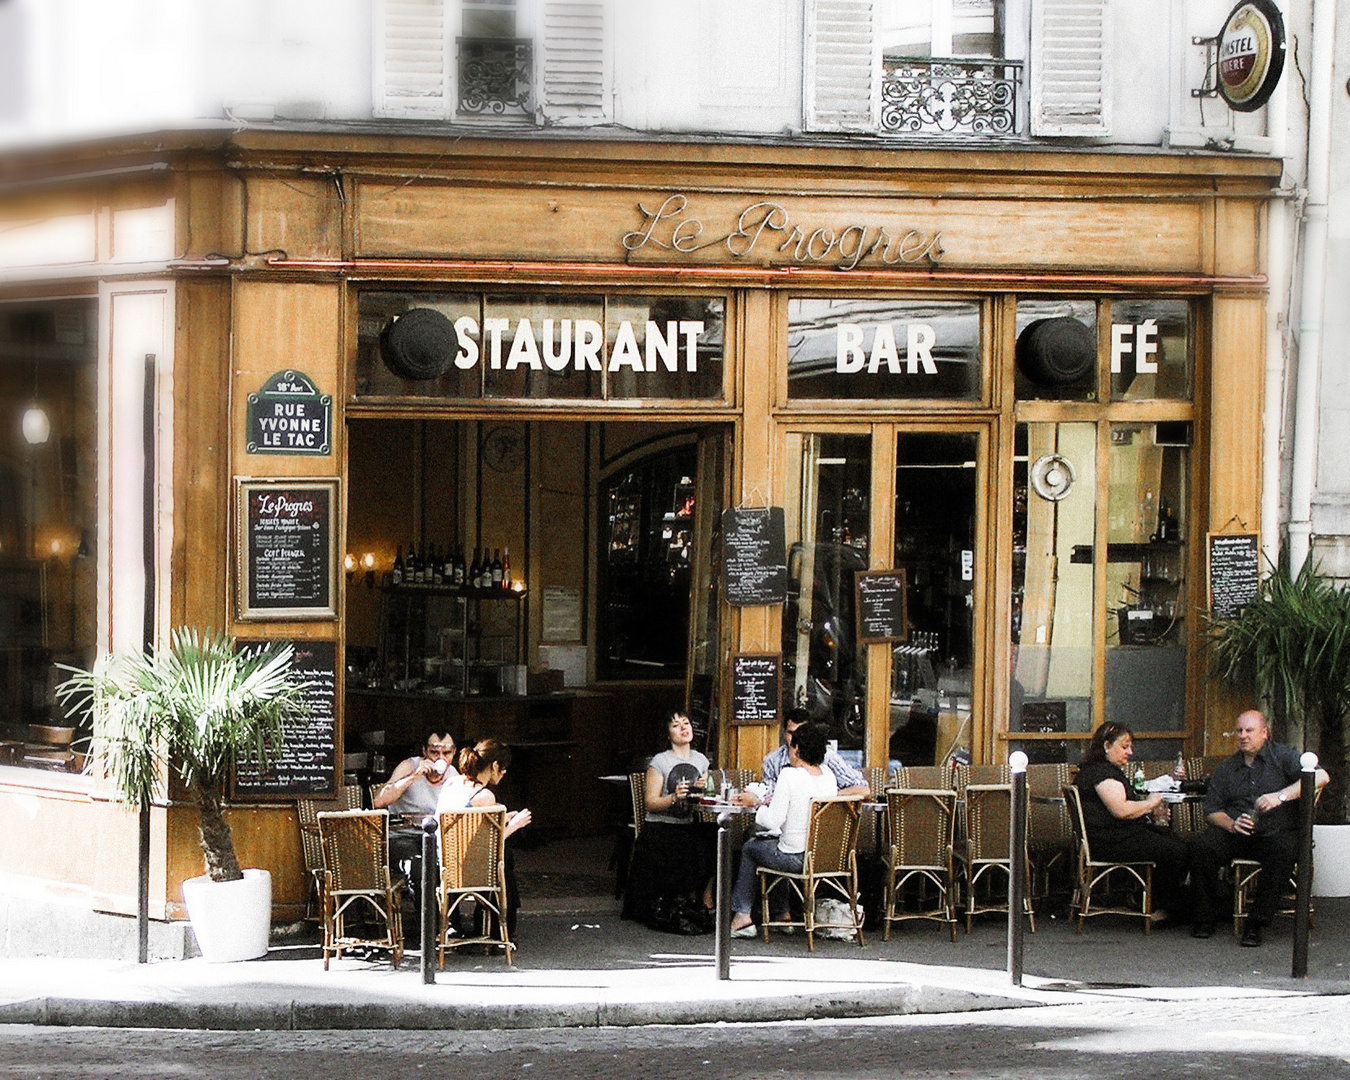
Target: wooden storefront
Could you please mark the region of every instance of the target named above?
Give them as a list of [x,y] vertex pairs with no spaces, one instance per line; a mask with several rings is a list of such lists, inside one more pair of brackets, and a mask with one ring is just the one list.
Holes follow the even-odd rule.
[[[1264,328],[1263,219],[1278,163],[1236,156],[862,148],[241,132],[225,143],[120,149],[129,166],[158,167],[132,184],[105,178],[5,209],[45,220],[120,206],[164,215],[171,255],[98,284],[117,252],[101,246],[89,274],[4,284],[9,301],[69,294],[71,278],[106,311],[115,295],[160,290],[171,314],[161,347],[161,464],[152,625],[224,626],[238,636],[334,644],[332,774],[374,729],[394,745],[419,739],[431,710],[461,738],[500,732],[540,763],[522,794],[561,830],[598,828],[593,777],[660,736],[659,709],[699,693],[717,703],[712,735],[719,764],[753,768],[778,741],[777,725],[727,723],[728,668],[733,654],[781,654],[804,694],[814,637],[796,655],[783,604],[727,606],[717,591],[717,516],[723,508],[782,508],[799,559],[795,618],[831,558],[852,591],[850,569],[907,569],[911,624],[904,639],[853,643],[852,718],[841,716],[842,682],[827,687],[846,742],[870,766],[892,758],[897,727],[926,711],[940,739],[991,762],[1018,745],[1074,746],[1104,717],[1123,716],[1164,751],[1217,752],[1232,709],[1203,677],[1204,534],[1231,529],[1260,532]],[[521,590],[513,667],[537,670],[550,656],[581,664],[564,694],[416,693],[360,674],[388,631],[386,575],[401,544],[506,547]],[[606,478],[671,447],[694,463],[689,575],[689,662],[672,678],[604,677],[598,650]],[[30,813],[32,831],[3,830],[0,863],[86,890],[96,907],[129,912],[134,904],[134,829],[92,776],[59,778],[0,766],[0,808]],[[242,610],[243,483],[326,484],[333,495],[330,610]],[[476,312],[477,361],[424,384],[388,380],[377,342],[391,315],[419,306]],[[278,919],[296,917],[306,894],[292,799],[237,801],[231,812],[243,862],[271,868]],[[331,409],[324,447],[250,447],[250,409],[280,373],[301,373]],[[511,337],[526,318],[602,324],[601,365],[561,392]],[[1093,335],[1089,370],[1048,391],[1017,366],[1018,345],[1034,321],[1072,318]],[[172,804],[155,819],[154,909],[176,916],[179,883],[200,867],[190,812]],[[669,355],[612,369],[620,317],[665,327],[698,310]],[[100,832],[117,881],[40,853],[53,834]],[[1176,685],[1175,715],[1152,726],[1130,689],[1157,681],[1160,663]],[[99,597],[100,649],[135,638],[120,634],[110,588]],[[116,373],[120,328],[103,318],[100,364]],[[495,310],[505,322],[493,365],[486,318]],[[116,561],[107,506],[99,559]],[[1166,378],[1149,365],[1160,354],[1179,366]]]

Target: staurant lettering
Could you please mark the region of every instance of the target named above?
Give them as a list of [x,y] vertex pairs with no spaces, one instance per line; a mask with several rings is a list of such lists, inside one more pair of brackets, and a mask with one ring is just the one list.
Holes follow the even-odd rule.
[[[937,369],[931,354],[937,337],[931,324],[906,323],[906,350],[903,359],[899,354],[893,326],[889,322],[870,325],[842,323],[836,327],[836,372],[844,374],[860,373],[865,369],[870,374],[878,374],[884,364],[887,373],[896,375],[903,374],[937,375]],[[865,350],[864,343],[870,331],[872,338],[871,348]]]
[[645,321],[641,345],[633,321],[618,321],[615,339],[606,352],[605,332],[600,322],[589,319],[542,319],[538,334],[531,319],[484,318],[482,328],[475,317],[464,314],[453,322],[459,346],[453,362],[461,370],[473,369],[485,355],[491,370],[523,369],[561,371],[571,366],[577,370],[655,372],[659,365],[667,371],[697,372],[698,338],[706,330],[703,320]]
[[868,259],[890,266],[923,262],[938,263],[943,253],[940,232],[928,233],[914,228],[894,236],[883,226],[850,223],[837,227],[807,227],[792,220],[789,211],[780,204],[762,200],[746,207],[739,213],[733,228],[705,240],[705,222],[687,214],[689,199],[682,193],[669,194],[654,211],[642,202],[637,205],[643,220],[639,228],[622,236],[622,247],[631,254],[647,247],[689,254],[721,245],[734,258],[747,259],[757,250],[771,249],[799,263],[826,263],[843,270],[852,270]]

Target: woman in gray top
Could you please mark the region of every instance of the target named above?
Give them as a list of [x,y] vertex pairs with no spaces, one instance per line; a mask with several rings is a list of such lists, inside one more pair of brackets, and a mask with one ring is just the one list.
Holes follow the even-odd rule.
[[692,747],[694,736],[692,722],[686,713],[676,711],[669,715],[667,726],[671,749],[653,756],[647,769],[644,794],[645,820],[635,846],[624,898],[623,918],[642,920],[655,928],[690,932],[712,924],[702,913],[711,907],[710,888],[715,837],[710,827],[695,820],[688,796],[702,785],[709,766],[707,757]]

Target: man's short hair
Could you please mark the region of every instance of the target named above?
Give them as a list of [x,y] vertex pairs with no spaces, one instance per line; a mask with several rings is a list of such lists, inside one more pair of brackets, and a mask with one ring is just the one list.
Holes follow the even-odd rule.
[[811,717],[808,711],[803,707],[797,707],[790,710],[784,715],[782,724],[785,731],[789,724],[796,725],[802,725],[811,722]]
[[824,761],[828,743],[828,732],[823,724],[808,722],[793,732],[793,744],[799,758],[808,765],[820,765]]

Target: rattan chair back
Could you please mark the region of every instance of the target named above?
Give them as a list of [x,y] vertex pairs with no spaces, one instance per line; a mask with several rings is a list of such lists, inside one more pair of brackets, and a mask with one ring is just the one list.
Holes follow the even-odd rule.
[[[332,955],[341,958],[343,949],[361,947],[390,949],[396,969],[402,960],[403,942],[399,893],[400,885],[391,881],[388,865],[388,815],[386,811],[348,810],[316,813],[323,867],[321,901],[323,920],[323,952],[325,971]],[[354,927],[372,925],[372,915],[384,929],[382,936],[358,935]],[[359,910],[363,917],[349,929],[348,916]]]
[[860,821],[861,797],[843,797],[812,801],[807,844],[807,851],[812,873],[818,874],[848,873],[856,853]]
[[[441,844],[441,878],[437,894],[441,929],[436,942],[440,967],[444,966],[446,950],[471,945],[502,948],[508,964],[512,962],[513,944],[510,939],[504,859],[506,808],[498,804],[439,815],[438,819]],[[471,899],[476,905],[477,932],[457,932],[453,918]]]
[[897,771],[896,786],[914,789],[943,790],[956,788],[952,770],[947,765],[933,766],[903,766]]
[[634,842],[641,833],[645,820],[646,809],[645,804],[645,788],[646,776],[645,772],[635,772],[629,774],[629,781],[632,817],[633,838]]
[[905,867],[950,868],[955,832],[956,791],[951,790],[893,788],[887,791],[887,811],[890,821],[891,851],[896,865]]
[[964,789],[966,827],[971,861],[976,863],[989,862],[1005,862],[1009,860],[1010,825],[1012,801],[1012,785],[995,783],[968,783]]

